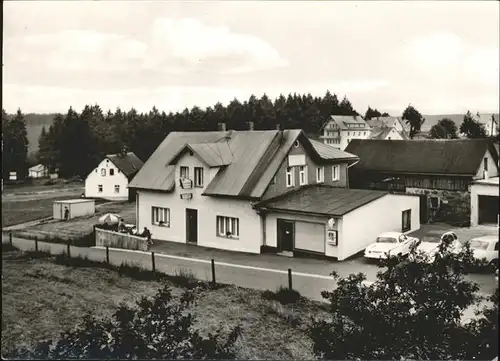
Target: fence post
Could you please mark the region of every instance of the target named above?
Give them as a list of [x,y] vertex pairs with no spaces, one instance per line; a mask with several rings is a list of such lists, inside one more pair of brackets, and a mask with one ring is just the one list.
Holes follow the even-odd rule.
[[35,238],[35,251],[38,252],[38,240],[39,239]]
[[9,232],[9,242],[11,246],[13,245],[12,232],[13,231]]
[[292,271],[289,267],[288,272],[288,281],[289,289],[291,290],[293,289],[292,284]]
[[67,252],[68,258],[71,258],[70,249],[70,242],[68,239],[67,246]]
[[109,248],[110,247],[106,246],[106,262],[109,266],[110,261],[109,256]]
[[215,266],[214,259],[211,259],[211,264],[212,278],[212,282],[214,286],[216,283]]
[[153,252],[151,252],[152,268],[153,275],[156,271],[155,260],[155,253]]

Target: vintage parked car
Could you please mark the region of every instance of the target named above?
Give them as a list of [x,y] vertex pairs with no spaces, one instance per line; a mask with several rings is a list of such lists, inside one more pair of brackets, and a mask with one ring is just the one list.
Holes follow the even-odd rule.
[[497,235],[486,235],[484,236],[476,237],[470,240],[469,242],[471,250],[472,250],[474,259],[479,262],[483,265],[491,267],[493,271],[498,268],[498,258],[499,244]]
[[424,236],[420,241],[416,249],[416,252],[424,255],[426,262],[432,262],[435,258],[435,256],[439,250],[440,245],[443,243],[449,244],[449,251],[452,253],[459,253],[463,246],[458,237],[455,233],[450,231],[451,232],[446,232],[439,237],[434,236],[430,235]]
[[369,245],[365,250],[364,257],[370,259],[384,259],[388,256],[407,255],[410,251],[411,247],[417,245],[420,239],[408,236],[403,233],[397,232],[385,232],[380,235],[373,244]]

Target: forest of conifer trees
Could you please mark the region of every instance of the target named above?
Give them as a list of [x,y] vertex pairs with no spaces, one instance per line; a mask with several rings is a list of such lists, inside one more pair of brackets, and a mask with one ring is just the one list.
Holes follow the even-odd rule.
[[100,161],[105,154],[114,154],[126,149],[133,152],[140,158],[145,161],[171,131],[217,131],[217,123],[226,123],[227,129],[240,130],[248,129],[248,123],[253,121],[255,130],[275,129],[278,123],[282,129],[298,128],[309,134],[316,134],[327,117],[333,114],[342,115],[359,115],[346,96],[340,101],[336,95],[327,92],[323,97],[314,97],[310,94],[305,95],[291,94],[286,97],[282,95],[273,101],[266,94],[260,98],[253,96],[243,102],[235,99],[226,106],[219,103],[205,109],[196,106],[177,113],[167,113],[160,111],[155,107],[147,113],[139,113],[135,109],[125,110],[119,109],[105,112],[97,105],[88,105],[79,113],[71,107],[66,114],[57,114],[52,125],[47,129],[43,130],[39,140],[38,160],[53,169],[58,169],[61,176],[66,177],[77,175],[83,177]]

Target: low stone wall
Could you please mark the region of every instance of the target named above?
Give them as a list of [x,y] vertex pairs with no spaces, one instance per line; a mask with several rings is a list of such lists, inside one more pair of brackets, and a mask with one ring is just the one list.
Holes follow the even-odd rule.
[[96,227],[95,232],[96,246],[118,248],[147,251],[148,247],[146,238],[123,233],[100,229]]
[[440,208],[434,213],[429,213],[431,222],[441,222],[459,226],[469,226],[470,222],[471,206],[471,197],[469,191],[457,191],[437,190],[433,190],[417,188],[407,188],[405,193],[432,196],[436,196],[440,198]]

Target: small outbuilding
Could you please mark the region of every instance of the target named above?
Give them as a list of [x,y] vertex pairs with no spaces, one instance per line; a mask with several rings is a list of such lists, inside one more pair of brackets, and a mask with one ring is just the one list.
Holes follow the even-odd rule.
[[29,177],[34,178],[40,178],[47,177],[48,175],[48,168],[41,164],[39,164],[29,168],[28,173]]
[[71,219],[86,216],[90,216],[95,214],[95,200],[91,199],[70,199],[68,200],[61,200],[53,202],[53,219],[60,220]]
[[419,213],[419,197],[412,195],[392,194],[382,191],[340,188],[323,185],[317,185],[302,188],[262,202],[256,205],[261,215],[265,215],[265,245],[280,252],[301,253],[311,253],[343,260],[363,250],[377,238],[381,233],[392,231],[407,233],[414,232],[420,228]]

